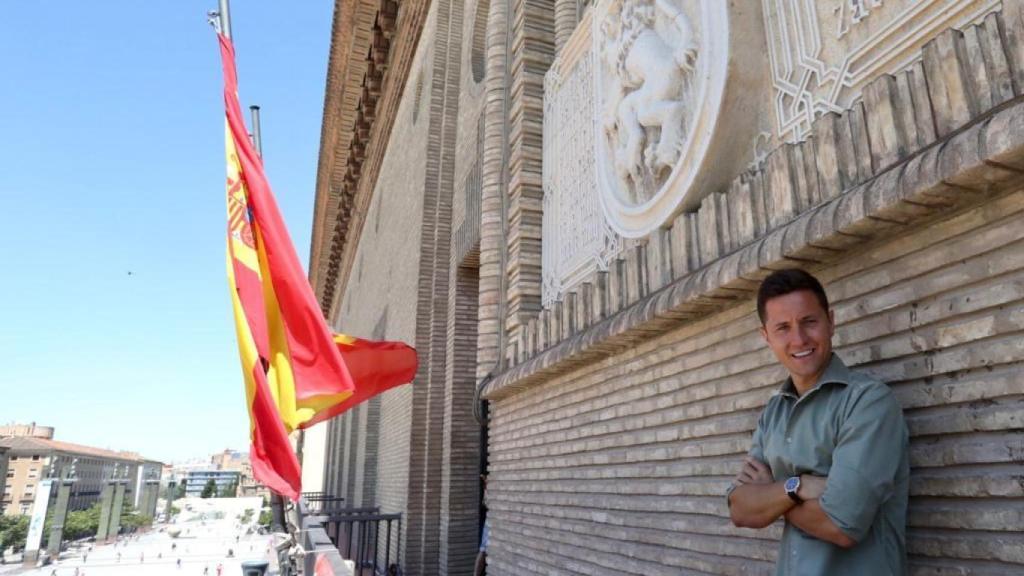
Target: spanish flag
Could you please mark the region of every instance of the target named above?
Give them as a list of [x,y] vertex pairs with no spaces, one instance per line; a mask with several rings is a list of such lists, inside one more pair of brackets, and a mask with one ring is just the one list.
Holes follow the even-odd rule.
[[265,176],[262,163],[248,137],[238,98],[233,46],[228,38],[218,33],[225,81],[227,190],[227,269],[250,417],[251,459],[255,477],[270,489],[295,500],[301,492],[300,469],[287,434],[326,419],[390,387],[411,381],[416,371],[415,350],[401,343],[374,342],[332,333],[327,327],[295,252]]

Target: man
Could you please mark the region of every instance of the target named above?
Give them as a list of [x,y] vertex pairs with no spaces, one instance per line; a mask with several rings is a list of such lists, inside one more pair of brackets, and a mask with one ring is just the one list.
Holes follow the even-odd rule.
[[758,308],[762,336],[790,377],[769,401],[759,419],[750,450],[727,495],[732,522],[739,527],[764,528],[784,516],[785,522],[776,571],[780,575],[901,575],[906,573],[905,525],[909,483],[908,434],[901,408],[888,387],[872,378],[849,370],[832,351],[834,316],[820,282],[802,270],[780,270],[765,278],[758,292]]

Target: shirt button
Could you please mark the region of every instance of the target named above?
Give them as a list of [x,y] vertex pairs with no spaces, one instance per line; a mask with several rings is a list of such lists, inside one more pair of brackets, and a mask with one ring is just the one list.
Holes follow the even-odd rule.
[[786,440],[787,443],[791,443],[791,438],[789,437],[787,437]]

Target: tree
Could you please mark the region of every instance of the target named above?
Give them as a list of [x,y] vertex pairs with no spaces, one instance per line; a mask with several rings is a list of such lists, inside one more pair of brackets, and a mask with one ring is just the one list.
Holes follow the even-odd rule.
[[273,520],[273,515],[270,509],[265,509],[261,511],[258,521],[260,525],[268,529],[269,529]]
[[151,526],[153,522],[153,518],[147,515],[139,514],[135,512],[131,512],[123,517],[121,523],[127,531],[132,532],[142,527],[147,527]]
[[200,495],[201,498],[207,498],[216,497],[217,493],[217,486],[215,481],[213,478],[209,478]]
[[68,512],[64,525],[63,536],[64,540],[75,540],[95,535],[98,530],[100,515],[100,503],[96,503],[86,510],[72,511]]
[[241,524],[249,524],[254,516],[255,511],[250,508],[245,509],[243,514],[239,515],[238,518]]
[[232,483],[225,485],[223,489],[219,492],[219,497],[228,497],[233,498],[237,496],[237,482],[232,482]]
[[174,499],[178,499],[186,497],[186,481],[182,480],[179,484],[176,485],[175,490],[175,494]]
[[0,515],[0,550],[5,550],[11,546],[16,551],[23,549],[26,543],[27,536],[30,520],[29,515],[12,516]]

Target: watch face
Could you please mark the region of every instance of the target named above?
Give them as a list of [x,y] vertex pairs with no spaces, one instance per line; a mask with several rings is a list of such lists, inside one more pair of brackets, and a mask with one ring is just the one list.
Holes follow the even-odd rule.
[[784,486],[786,491],[791,492],[796,491],[799,486],[799,477],[790,477],[786,482]]

